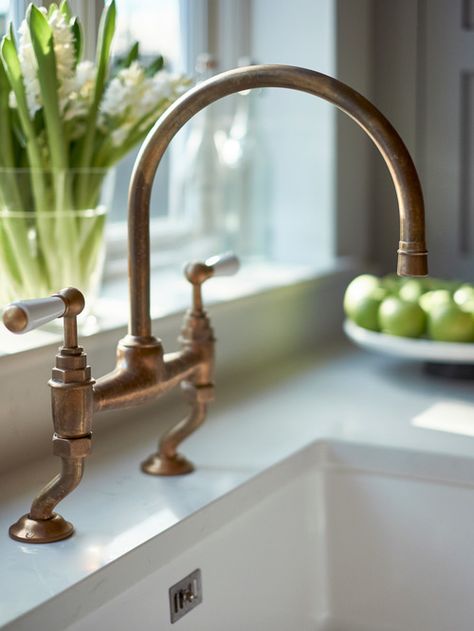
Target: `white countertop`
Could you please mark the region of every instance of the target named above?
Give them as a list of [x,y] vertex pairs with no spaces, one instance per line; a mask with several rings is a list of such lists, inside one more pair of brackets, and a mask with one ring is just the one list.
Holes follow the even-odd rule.
[[[126,562],[125,554],[152,539],[269,466],[316,439],[334,439],[460,456],[474,457],[474,384],[425,376],[418,365],[368,354],[344,345],[318,356],[307,356],[243,378],[239,375],[218,388],[218,400],[211,410],[207,423],[185,443],[183,451],[198,467],[194,474],[178,478],[155,478],[141,474],[139,463],[153,451],[159,431],[151,413],[134,409],[129,425],[101,431],[97,416],[93,455],[86,463],[86,474],[79,488],[59,506],[59,512],[76,525],[76,534],[70,540],[48,545],[27,545],[12,541],[7,534],[8,526],[28,509],[34,494],[57,470],[57,459],[52,457],[2,476],[0,492],[0,627],[17,631],[25,629],[61,629],[99,604],[105,593],[111,598],[120,587],[113,580],[113,567]],[[174,419],[183,413],[183,407],[161,403],[156,408]],[[53,608],[61,599],[60,614],[52,616]],[[164,547],[163,564],[171,552]]]

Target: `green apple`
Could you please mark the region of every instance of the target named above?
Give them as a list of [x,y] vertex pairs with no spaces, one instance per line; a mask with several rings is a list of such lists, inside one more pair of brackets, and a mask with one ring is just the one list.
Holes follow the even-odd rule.
[[433,309],[439,306],[453,303],[452,294],[446,289],[439,289],[435,290],[432,290],[425,293],[419,298],[419,305],[426,313],[430,313]]
[[453,302],[442,304],[432,309],[428,315],[428,334],[433,340],[451,342],[470,342],[474,341],[474,320],[471,314],[463,311]]
[[474,287],[469,284],[464,284],[455,291],[453,297],[455,303],[463,310],[470,311],[470,308],[466,308],[464,307],[474,300]]
[[383,300],[379,310],[379,321],[382,332],[396,336],[411,337],[418,337],[423,334],[426,326],[426,316],[422,308],[415,302],[407,301],[395,296],[390,296]]
[[386,290],[380,286],[380,281],[376,276],[365,274],[354,279],[347,287],[344,298],[344,310],[347,316],[359,326],[375,331],[379,331],[378,318],[378,310],[380,305],[386,294]]
[[403,283],[399,290],[399,297],[403,300],[410,302],[417,302],[424,293],[424,285],[422,281],[417,279],[410,279],[403,282]]
[[388,292],[392,294],[397,294],[399,290],[401,281],[400,277],[397,276],[397,274],[388,274],[381,278],[381,286]]

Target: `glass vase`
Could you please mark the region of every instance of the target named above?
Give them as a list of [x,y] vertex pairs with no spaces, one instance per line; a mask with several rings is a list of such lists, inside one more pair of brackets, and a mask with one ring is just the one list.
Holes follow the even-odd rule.
[[8,169],[1,168],[0,173],[0,306],[16,300],[48,296],[67,286],[74,286],[83,291],[89,310],[97,297],[101,280],[105,255],[105,222],[113,191],[113,171],[102,169],[56,170]]

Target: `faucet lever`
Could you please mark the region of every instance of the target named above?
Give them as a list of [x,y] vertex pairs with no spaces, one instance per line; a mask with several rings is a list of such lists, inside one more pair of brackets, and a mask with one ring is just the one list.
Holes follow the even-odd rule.
[[187,280],[193,285],[200,285],[213,276],[230,276],[236,274],[240,267],[240,262],[238,257],[232,251],[210,257],[204,263],[200,262],[187,263],[184,269],[184,273]]
[[58,296],[53,296],[46,298],[34,299],[11,303],[4,309],[3,316],[3,321],[6,327],[12,332],[16,334],[22,334],[28,332],[62,316],[65,312],[66,306],[63,300]]
[[202,284],[207,280],[215,276],[230,276],[236,274],[240,267],[240,262],[238,257],[231,251],[208,258],[205,263],[199,262],[195,262],[186,264],[184,270],[185,277],[193,285],[193,302],[192,313],[197,314],[203,312],[203,307],[201,291]]
[[216,255],[209,258],[205,261],[205,265],[212,270],[212,276],[228,276],[235,275],[238,271],[240,267],[240,259],[232,252],[227,252],[222,254]]
[[80,291],[74,288],[66,288],[47,298],[32,299],[12,303],[5,308],[3,314],[3,322],[10,331],[16,334],[23,334],[50,322],[57,318],[64,317],[65,342],[64,346],[72,348],[77,347],[77,330],[75,318],[83,310],[85,303],[84,297]]

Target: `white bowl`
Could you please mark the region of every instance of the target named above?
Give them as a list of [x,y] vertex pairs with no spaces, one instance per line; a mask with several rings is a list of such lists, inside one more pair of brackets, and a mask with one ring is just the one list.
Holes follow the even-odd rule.
[[345,320],[343,327],[346,334],[353,342],[364,349],[399,357],[422,361],[452,364],[474,364],[474,343],[461,343],[439,342],[426,339],[401,337],[370,331],[355,324],[349,320]]

